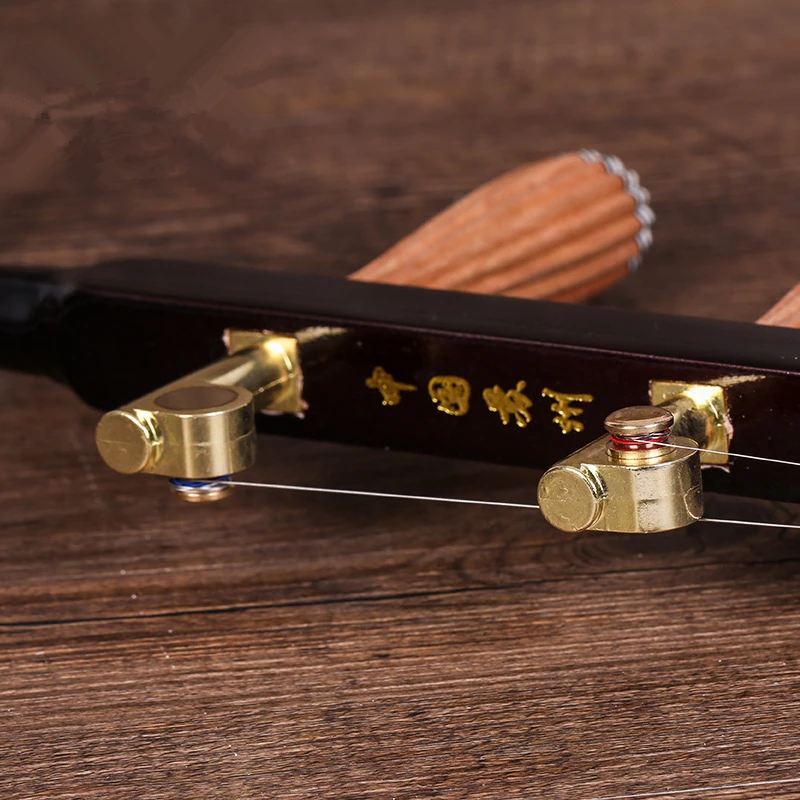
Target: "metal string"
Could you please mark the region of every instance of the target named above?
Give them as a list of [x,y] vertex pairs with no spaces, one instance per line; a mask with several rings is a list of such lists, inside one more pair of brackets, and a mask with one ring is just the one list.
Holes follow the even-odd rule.
[[[528,504],[453,497],[415,495],[322,487],[316,487],[297,485],[222,480],[214,482],[234,486],[330,494],[356,496],[388,499],[413,500],[498,507],[532,510],[539,510],[539,506],[535,504]],[[743,520],[708,518],[702,518],[697,522],[705,522],[800,530],[800,524],[763,522]]]
[[724,519],[719,519],[703,517],[697,522],[725,523],[724,524],[764,527],[787,529],[795,529],[800,530],[800,524],[780,523],[763,522],[746,520]]
[[[405,494],[322,487],[239,481],[227,479],[215,482],[233,486],[342,495],[389,499],[412,500],[523,509],[530,510],[539,510],[539,505],[463,498]],[[800,462],[717,450],[670,443],[670,446],[680,449],[721,455],[725,456],[800,467]],[[800,524],[762,522],[746,520],[703,518],[697,521],[714,523],[800,530]]]
[[321,487],[236,481],[227,480],[213,482],[234,486],[238,486],[309,492],[393,499],[416,500],[501,507],[539,510],[539,505],[461,498],[435,496],[413,495]]
[[[759,456],[704,448],[669,443],[664,445],[680,449],[693,451],[701,453],[708,453],[763,462],[774,463],[783,465],[800,467],[800,462]],[[636,439],[636,437],[628,437],[632,439]]]

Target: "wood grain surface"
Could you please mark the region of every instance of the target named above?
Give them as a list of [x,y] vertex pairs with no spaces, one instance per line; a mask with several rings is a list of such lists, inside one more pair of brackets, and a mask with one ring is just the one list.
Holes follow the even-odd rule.
[[598,153],[588,150],[555,156],[516,168],[470,192],[361,269],[351,273],[350,278],[385,283],[556,301],[584,302],[628,276],[650,244],[652,213],[634,173],[610,161],[603,162]]
[[[92,445],[97,414],[45,379],[2,373],[0,391],[0,798],[441,798],[582,800],[679,797],[684,800],[800,798],[800,536],[794,531],[706,524],[653,537],[560,534],[526,511],[239,490],[228,502],[210,507],[181,506],[156,479],[125,478],[105,470]],[[342,276],[362,266],[465,192],[520,163],[585,146],[616,154],[639,173],[655,199],[655,244],[639,271],[596,303],[753,321],[797,282],[800,266],[799,6],[785,0],[530,3],[526,0],[223,2],[49,0],[3,4],[0,12],[0,262],[74,266],[121,255],[167,255]],[[532,502],[536,472],[275,439],[265,443],[252,479]],[[710,498],[713,516],[798,522],[797,508]]]

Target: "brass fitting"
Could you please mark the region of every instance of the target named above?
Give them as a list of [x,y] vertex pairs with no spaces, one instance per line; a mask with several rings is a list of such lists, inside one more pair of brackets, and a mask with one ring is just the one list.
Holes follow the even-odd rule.
[[674,446],[697,447],[695,440],[672,436],[670,429],[675,419],[670,411],[650,406],[638,406],[619,410],[606,418],[605,426],[609,434],[596,440],[557,464],[546,472],[539,483],[538,494],[540,508],[547,521],[555,527],[565,531],[600,530],[633,533],[646,533],[670,530],[691,524],[702,517],[703,505],[699,455],[696,451],[680,449]]
[[669,410],[675,419],[672,429],[673,433],[693,439],[704,449],[717,452],[701,452],[700,457],[701,465],[714,466],[724,466],[728,464],[729,442],[732,428],[728,415],[728,406],[725,390],[722,386],[710,384],[690,384],[672,381],[650,381],[650,395],[652,404]]
[[213,480],[251,467],[256,458],[256,434],[254,416],[257,411],[302,412],[301,381],[295,338],[249,331],[228,331],[227,337],[229,356],[103,416],[96,429],[96,441],[101,457],[113,469],[124,474],[145,473],[170,477],[179,496],[190,502],[218,499],[231,487]]

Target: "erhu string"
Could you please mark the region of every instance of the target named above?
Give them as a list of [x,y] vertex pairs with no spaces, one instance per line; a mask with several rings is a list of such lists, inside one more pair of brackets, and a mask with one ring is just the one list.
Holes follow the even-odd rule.
[[[666,446],[703,453],[707,453],[725,456],[735,458],[739,458],[790,466],[795,466],[800,467],[800,462],[788,460],[725,451],[706,448],[701,448],[697,446],[680,445],[670,441]],[[630,437],[629,438],[634,439],[637,437]]]
[[763,522],[750,520],[726,519],[722,519],[703,517],[697,521],[700,522],[721,523],[725,524],[764,527],[786,529],[795,529],[800,530],[800,524]]
[[[327,487],[318,487],[299,485],[226,480],[214,481],[226,485],[250,488],[264,488],[268,489],[376,498],[436,502],[533,510],[540,510],[539,505],[467,498],[392,493],[350,489],[343,489]],[[800,530],[800,524],[763,522],[746,520],[707,518],[703,517],[697,522],[705,522]]]
[[357,496],[376,498],[411,500],[465,504],[535,510],[539,510],[539,506],[535,504],[529,504],[438,496],[415,495],[323,487],[237,481],[225,479],[213,482],[234,486],[331,494]]
[[[214,482],[234,486],[280,490],[388,499],[436,502],[533,510],[541,510],[537,504],[517,503],[466,498],[395,493],[325,487],[241,481],[226,479]],[[800,466],[800,462],[717,450],[670,443],[669,446],[681,449],[773,463],[790,466]],[[800,524],[763,522],[747,520],[711,518],[705,517],[697,521],[714,523],[800,530]]]

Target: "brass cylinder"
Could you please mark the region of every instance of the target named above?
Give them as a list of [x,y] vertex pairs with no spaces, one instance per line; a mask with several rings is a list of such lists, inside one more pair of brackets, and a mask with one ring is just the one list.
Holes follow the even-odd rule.
[[634,407],[616,412],[607,419],[607,427],[618,441],[608,436],[601,437],[557,464],[544,474],[539,484],[538,497],[541,511],[550,524],[564,531],[600,530],[631,533],[647,533],[670,530],[691,524],[702,517],[703,507],[699,455],[689,448],[696,447],[694,440],[667,435],[672,419],[671,413],[649,407]]
[[279,406],[283,410],[301,408],[300,389],[301,382],[295,339],[256,332],[244,332],[238,339],[242,346],[229,356],[103,416],[97,426],[96,441],[101,456],[110,467],[127,475],[140,472],[188,480],[211,479],[242,471],[254,463],[256,455],[255,412]]

